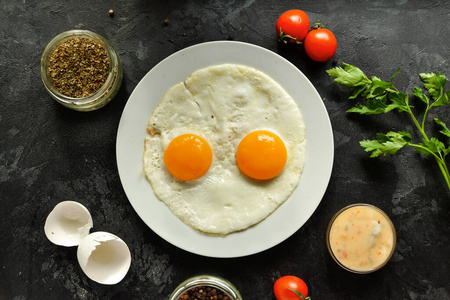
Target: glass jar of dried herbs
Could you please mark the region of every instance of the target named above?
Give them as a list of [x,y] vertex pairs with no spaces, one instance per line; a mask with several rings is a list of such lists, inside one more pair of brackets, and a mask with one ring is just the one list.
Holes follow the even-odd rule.
[[45,49],[41,59],[41,74],[44,85],[52,97],[61,104],[72,109],[80,111],[91,111],[102,107],[111,101],[117,93],[121,85],[123,74],[121,61],[117,53],[111,44],[103,37],[93,32],[86,30],[71,30],[62,33],[52,39]]
[[234,285],[227,280],[213,275],[198,275],[190,278],[181,283],[173,292],[169,298],[169,300],[211,299],[219,299],[242,300],[242,297]]

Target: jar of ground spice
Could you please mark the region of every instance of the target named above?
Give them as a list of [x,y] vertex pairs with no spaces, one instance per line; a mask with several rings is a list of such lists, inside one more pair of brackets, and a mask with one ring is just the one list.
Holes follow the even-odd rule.
[[93,32],[86,30],[71,30],[62,33],[52,39],[45,49],[41,59],[41,74],[44,85],[52,97],[61,104],[69,108],[79,111],[91,111],[102,107],[111,101],[117,93],[121,85],[123,76],[122,65],[119,56],[111,44],[103,37]]
[[188,279],[181,283],[173,292],[169,298],[169,300],[207,300],[242,300],[242,297],[236,287],[228,281],[222,278],[210,275],[200,275]]

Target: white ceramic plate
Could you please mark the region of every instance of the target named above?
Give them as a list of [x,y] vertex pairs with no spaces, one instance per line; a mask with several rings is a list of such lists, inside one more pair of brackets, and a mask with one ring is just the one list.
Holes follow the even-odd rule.
[[[242,42],[226,41],[218,41],[200,44],[184,49],[163,60],[146,74],[132,93],[124,109],[118,129],[116,150],[119,175],[126,194],[134,209],[146,224],[161,237],[170,243],[189,252],[205,256],[227,258],[244,256],[254,254],[270,248],[285,240],[298,230],[311,216],[319,204],[326,190],[331,174],[334,155],[334,148],[331,124],[325,106],[317,91],[306,77],[291,63],[277,54],[261,47]],[[305,167],[299,184],[289,199],[267,218],[260,223],[244,231],[221,237],[216,237],[203,234],[193,229],[178,219],[154,194],[150,184],[145,177],[142,160],[147,124],[152,112],[167,90],[175,84],[182,81],[196,70],[221,63],[232,63],[243,64],[261,70],[279,82],[296,101],[302,112],[306,129],[307,145]]]

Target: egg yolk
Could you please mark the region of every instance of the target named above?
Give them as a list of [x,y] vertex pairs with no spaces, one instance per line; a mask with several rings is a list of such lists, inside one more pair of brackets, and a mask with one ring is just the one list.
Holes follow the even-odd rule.
[[242,173],[253,179],[266,180],[276,177],[283,169],[286,163],[287,157],[287,151],[284,142],[275,134],[269,131],[259,130],[250,133],[242,139],[237,149],[236,156],[237,164]]
[[200,178],[202,176],[207,172],[212,162],[212,151],[207,141],[200,136],[193,134],[184,134],[174,138],[169,144],[164,153],[164,163],[169,172],[177,179],[181,181],[188,181]]

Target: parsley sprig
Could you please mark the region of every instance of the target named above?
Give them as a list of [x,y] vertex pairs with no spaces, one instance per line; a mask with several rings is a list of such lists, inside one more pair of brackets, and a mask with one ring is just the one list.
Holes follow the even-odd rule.
[[[434,157],[442,173],[450,190],[450,176],[445,157],[450,153],[450,145],[446,146],[443,142],[435,137],[429,137],[426,132],[425,127],[428,113],[431,108],[449,104],[450,90],[444,90],[447,78],[440,73],[419,73],[420,77],[428,94],[428,97],[419,86],[414,88],[413,95],[427,105],[422,118],[418,119],[412,110],[413,106],[409,103],[409,95],[400,91],[394,86],[393,82],[400,69],[392,76],[388,83],[375,76],[368,78],[361,69],[349,64],[343,63],[342,67],[337,67],[327,70],[328,74],[340,85],[350,89],[352,93],[348,99],[365,98],[365,104],[358,104],[347,112],[369,115],[387,113],[394,110],[408,113],[422,136],[422,142],[413,144],[411,134],[405,131],[390,131],[386,134],[376,133],[376,140],[363,140],[359,142],[366,152],[371,152],[371,157],[377,157],[381,155],[393,155],[406,146],[414,147],[416,151],[425,155]],[[445,123],[437,118],[433,121],[440,126],[442,135],[450,138],[450,132]]]

